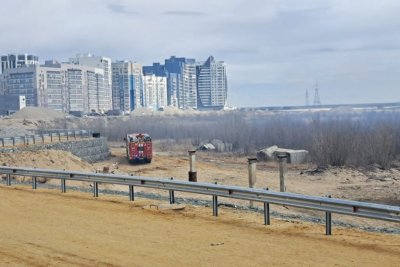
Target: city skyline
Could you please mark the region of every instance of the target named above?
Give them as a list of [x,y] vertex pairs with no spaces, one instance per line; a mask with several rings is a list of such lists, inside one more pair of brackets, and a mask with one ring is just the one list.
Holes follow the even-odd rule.
[[[165,60],[165,64],[155,63],[149,67],[127,60],[113,62],[111,58],[92,54],[78,53],[67,61],[47,60],[42,65],[37,55],[29,54],[13,54],[1,55],[0,96],[14,96],[15,108],[19,105],[20,101],[18,97],[23,96],[26,101],[26,106],[34,106],[50,108],[64,112],[80,112],[84,113],[95,112],[105,113],[112,110],[126,113],[142,107],[160,110],[168,106],[183,109],[217,110],[227,108],[227,94],[228,88],[227,84],[226,65],[223,61],[216,61],[212,55],[205,62],[194,59],[180,58],[173,56]],[[6,113],[13,110],[5,110]]]
[[400,68],[400,39],[397,27],[400,21],[397,15],[400,5],[398,1],[372,1],[366,4],[362,1],[315,0],[301,1],[254,1],[250,4],[246,1],[184,1],[180,0],[139,2],[135,1],[94,0],[80,1],[56,1],[43,4],[38,0],[25,1],[2,2],[2,9],[15,11],[2,14],[0,21],[1,54],[34,52],[44,59],[66,59],[76,52],[91,52],[97,55],[104,55],[113,59],[128,59],[146,65],[161,61],[169,55],[184,55],[190,58],[206,58],[210,55],[223,59],[228,65],[229,88],[228,105],[243,106],[303,105],[305,101],[305,91],[313,92],[315,80],[319,81],[319,93],[322,104],[340,103],[394,102],[400,100],[400,76],[398,72]]

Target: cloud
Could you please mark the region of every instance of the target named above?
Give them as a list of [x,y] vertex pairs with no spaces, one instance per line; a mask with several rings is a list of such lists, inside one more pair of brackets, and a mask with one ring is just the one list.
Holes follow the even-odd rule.
[[[317,78],[321,85],[320,95],[324,103],[368,101],[373,102],[386,100],[400,101],[400,76],[397,72],[400,68],[400,37],[398,33],[400,0],[373,1],[365,5],[364,0],[300,0],[294,1],[270,0],[252,0],[250,5],[246,0],[174,0],[164,1],[150,0],[144,1],[122,0],[71,0],[49,1],[44,6],[41,0],[14,0],[2,2],[2,9],[15,12],[3,12],[0,18],[1,55],[16,52],[37,54],[41,61],[52,58],[64,61],[81,51],[110,57],[114,60],[134,60],[145,65],[160,62],[172,55],[195,58],[201,62],[211,55],[217,60],[226,61],[227,67],[230,103],[238,106],[303,104],[305,88],[312,88]],[[356,97],[349,98],[347,92]]]
[[114,13],[125,14],[138,14],[138,12],[133,11],[129,10],[126,6],[118,3],[111,3],[107,5],[107,7],[110,11]]
[[169,10],[171,11],[166,11],[162,13],[163,15],[174,16],[202,16],[206,15],[206,13],[193,11],[175,10]]

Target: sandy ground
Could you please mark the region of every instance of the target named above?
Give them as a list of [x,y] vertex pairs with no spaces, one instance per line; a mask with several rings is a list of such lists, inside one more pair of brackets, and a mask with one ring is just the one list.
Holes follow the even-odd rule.
[[212,217],[210,208],[188,207],[182,210],[172,210],[157,202],[145,200],[130,202],[125,198],[105,196],[96,199],[83,193],[69,192],[62,194],[54,190],[39,189],[34,191],[26,186],[8,187],[1,185],[0,190],[0,265],[7,266],[277,266],[398,266],[400,259],[400,236],[368,233],[345,229],[335,229],[334,236],[325,236],[323,227],[304,223],[289,223],[274,219],[271,226],[263,226],[261,215],[221,208],[219,217]]
[[[386,171],[378,170],[358,170],[346,168],[331,168],[321,173],[308,173],[307,170],[312,170],[314,166],[306,165],[287,166],[286,183],[288,192],[292,192],[317,196],[325,196],[329,195],[333,197],[395,205],[400,205],[400,171],[394,168]],[[47,151],[16,153],[6,153],[0,154],[0,164],[10,166],[25,166],[41,168],[60,169],[93,172],[107,167],[114,173],[128,173],[141,176],[173,178],[180,180],[188,180],[189,163],[187,154],[183,148],[178,151],[160,152],[156,145],[156,152],[151,164],[130,165],[127,161],[123,144],[119,143],[110,144],[112,156],[109,160],[92,165],[87,163],[67,152],[57,151]],[[198,181],[205,182],[217,182],[221,184],[248,186],[247,159],[243,157],[235,157],[213,153],[205,153],[197,152],[197,161]],[[257,163],[257,182],[256,187],[279,191],[279,175],[277,163]],[[347,223],[357,224],[367,227],[381,227],[398,228],[397,224],[373,220],[334,214],[332,219]],[[273,205],[270,209],[281,213],[295,215],[305,215],[324,219],[324,213],[310,210],[300,210],[295,208]],[[210,200],[208,196],[177,192],[176,197],[205,199]],[[167,192],[160,190],[144,188],[136,188],[135,192],[148,192],[167,196]],[[101,185],[100,189],[110,189],[127,191],[127,186],[109,185]],[[248,202],[221,198],[221,201],[247,206]],[[85,183],[68,181],[67,186],[73,185],[89,188],[91,184]],[[59,180],[51,180],[46,183],[59,185]],[[261,207],[261,203],[256,203],[259,207]],[[30,177],[24,180],[29,181]]]

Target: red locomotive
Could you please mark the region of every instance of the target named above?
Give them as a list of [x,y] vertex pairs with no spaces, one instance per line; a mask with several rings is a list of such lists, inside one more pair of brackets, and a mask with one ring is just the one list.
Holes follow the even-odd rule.
[[150,136],[148,134],[144,133],[134,133],[132,134],[128,134],[125,139],[126,143],[126,149],[128,160],[131,163],[139,163],[137,162],[151,163],[152,157],[152,140]]

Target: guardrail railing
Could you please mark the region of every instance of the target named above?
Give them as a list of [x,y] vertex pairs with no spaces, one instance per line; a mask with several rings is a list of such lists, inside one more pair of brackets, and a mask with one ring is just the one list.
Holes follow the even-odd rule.
[[91,137],[92,132],[84,130],[66,130],[62,131],[50,132],[45,133],[28,135],[22,136],[4,137],[0,138],[0,147],[13,146],[21,145],[38,144],[44,144],[50,142],[50,143],[55,142],[59,142],[63,140],[67,140],[68,141],[73,139],[82,138],[87,138]]
[[134,201],[134,187],[144,187],[168,190],[171,204],[175,203],[175,197],[174,192],[177,191],[208,195],[212,196],[213,215],[218,217],[218,197],[222,197],[252,201],[264,203],[264,224],[270,225],[270,204],[284,205],[289,206],[322,211],[326,213],[326,235],[331,235],[332,223],[331,213],[334,213],[388,221],[400,223],[400,206],[394,206],[370,203],[325,197],[320,197],[284,192],[277,192],[261,189],[247,188],[235,186],[192,182],[173,180],[173,178],[167,179],[114,174],[89,173],[75,172],[59,170],[38,169],[5,167],[0,167],[0,174],[6,175],[6,185],[11,186],[11,176],[32,176],[32,189],[37,189],[37,177],[57,179],[61,179],[61,192],[66,193],[66,180],[73,180],[93,182],[93,196],[98,198],[98,184],[101,183],[125,185],[129,186],[129,200]]

